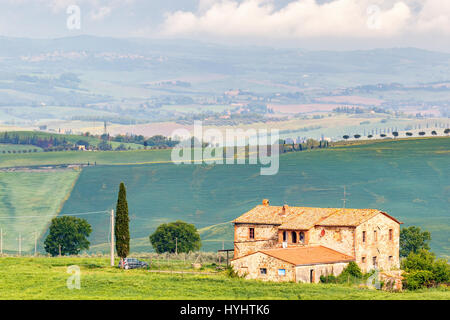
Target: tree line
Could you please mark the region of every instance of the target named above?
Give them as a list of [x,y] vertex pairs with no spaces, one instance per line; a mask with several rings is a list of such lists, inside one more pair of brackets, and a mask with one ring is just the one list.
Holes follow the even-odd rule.
[[[391,133],[394,138],[396,138],[399,136],[399,132],[398,131],[394,131]],[[436,130],[432,130],[430,135],[437,136],[438,132]],[[425,131],[421,131],[417,134],[420,136],[425,136],[426,134],[426,132]],[[353,137],[353,138],[358,139],[362,137],[360,134],[354,134]],[[343,139],[347,140],[352,137],[351,135],[345,135],[344,134]],[[450,133],[450,128],[449,130],[448,128],[444,130],[443,133],[447,135]],[[411,132],[406,132],[405,135],[409,137],[413,136],[413,133]],[[378,135],[383,138],[387,137],[387,135],[386,133],[382,133]],[[370,139],[374,137],[373,133],[366,136]]]
[[0,143],[8,144],[23,145],[31,145],[39,147],[45,150],[51,150],[55,149],[62,150],[73,148],[74,144],[70,142],[64,137],[57,137],[52,135],[48,137],[41,137],[37,135],[23,135],[16,133],[11,133],[5,132],[2,134],[0,134]]

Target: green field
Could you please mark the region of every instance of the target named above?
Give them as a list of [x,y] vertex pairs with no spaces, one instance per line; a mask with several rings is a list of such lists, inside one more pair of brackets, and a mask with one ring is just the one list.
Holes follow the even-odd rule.
[[[381,209],[397,217],[407,225],[415,224],[432,231],[432,249],[441,256],[450,256],[450,251],[448,234],[450,230],[448,209],[450,185],[449,161],[450,139],[446,138],[393,141],[323,150],[285,154],[280,157],[280,172],[273,176],[261,176],[257,165],[183,165],[165,164],[88,167],[84,169],[70,197],[64,206],[63,212],[70,213],[100,210],[114,207],[119,183],[123,180],[127,186],[131,223],[131,234],[136,243],[132,250],[139,251],[149,250],[148,235],[161,223],[179,219],[193,223],[199,228],[228,222],[260,203],[262,198],[269,198],[274,205],[288,204],[293,206],[342,207],[343,187],[347,189],[347,207]],[[202,230],[205,250],[221,248],[223,239],[227,247],[232,246],[233,229],[227,224],[208,230]],[[101,216],[88,216],[95,229],[91,237],[94,244],[105,243],[107,238],[107,220]]]
[[[432,232],[432,250],[442,257],[450,257],[449,225],[450,179],[449,167],[450,138],[430,138],[423,139],[393,140],[326,149],[281,154],[279,174],[272,176],[260,176],[260,166],[252,165],[177,165],[169,163],[171,150],[134,151],[126,152],[57,152],[0,156],[0,167],[46,164],[91,162],[97,161],[97,165],[84,168],[62,209],[61,214],[71,214],[111,209],[115,207],[119,182],[124,181],[126,185],[131,219],[131,251],[136,252],[149,252],[151,248],[148,237],[160,223],[181,219],[195,224],[200,231],[205,252],[233,246],[233,228],[229,222],[267,198],[275,205],[338,207],[342,206],[343,186],[347,191],[347,207],[381,209],[393,215],[408,225],[418,225]],[[94,227],[90,239],[93,252],[106,251],[109,231],[109,220],[105,214],[83,216]],[[8,192],[17,195],[10,205],[16,212],[21,211],[20,207],[30,202],[20,187],[31,192],[35,187],[26,180],[27,174],[23,173]],[[63,193],[52,196],[57,203],[63,203]],[[45,183],[49,191],[59,188],[57,184]]]
[[17,152],[18,151],[23,152],[21,151],[26,150],[26,152],[30,152],[28,151],[34,152],[35,149],[37,153],[38,152],[42,151],[42,148],[32,145],[26,145],[8,144],[4,144],[0,143],[0,153],[3,155],[7,155],[2,152],[5,151],[5,153],[16,151]]
[[[157,299],[288,299],[292,300],[331,299],[360,300],[388,299],[390,300],[435,299],[450,300],[450,291],[444,288],[426,289],[413,292],[392,293],[362,288],[352,285],[316,284],[278,283],[265,282],[235,278],[229,278],[222,272],[215,274],[199,274],[153,273],[146,270],[122,270],[117,268],[109,267],[107,258],[66,258],[0,258],[0,299]],[[80,289],[68,289],[66,282],[71,275],[67,273],[67,266],[78,265],[81,271]]]
[[69,169],[68,170],[34,171],[0,172],[0,227],[3,231],[3,251],[17,252],[18,248],[18,241],[19,235],[22,239],[22,248],[23,252],[28,252],[34,249],[34,241],[35,231],[40,239],[45,232],[52,217],[56,216],[61,208],[64,201],[68,198],[80,171]]
[[132,151],[109,151],[105,152],[95,151],[74,151],[52,152],[25,154],[8,154],[0,156],[0,168],[4,168],[20,166],[33,166],[50,165],[73,164],[87,164],[87,163],[101,165],[140,164],[141,163],[166,162],[170,161],[170,156],[171,150],[136,150]]

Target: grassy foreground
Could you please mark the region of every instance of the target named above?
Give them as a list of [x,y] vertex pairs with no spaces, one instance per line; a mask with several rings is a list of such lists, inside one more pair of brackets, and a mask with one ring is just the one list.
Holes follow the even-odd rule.
[[[147,270],[125,270],[109,267],[107,258],[80,258],[76,257],[48,258],[0,258],[0,299],[297,299],[439,299],[450,300],[450,290],[443,288],[423,290],[412,292],[392,293],[348,286],[327,284],[272,283],[232,278],[228,278],[224,273],[212,274],[196,274],[154,273]],[[66,283],[71,274],[67,273],[67,266],[76,265],[81,268],[81,289],[68,289]]]

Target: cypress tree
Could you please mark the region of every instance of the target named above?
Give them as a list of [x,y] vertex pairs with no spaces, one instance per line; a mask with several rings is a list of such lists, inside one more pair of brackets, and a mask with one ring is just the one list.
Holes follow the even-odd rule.
[[123,259],[127,257],[130,247],[129,223],[128,210],[128,206],[126,198],[126,191],[125,186],[123,182],[121,182],[119,190],[116,210],[115,223],[115,233],[116,247],[117,253],[123,263]]

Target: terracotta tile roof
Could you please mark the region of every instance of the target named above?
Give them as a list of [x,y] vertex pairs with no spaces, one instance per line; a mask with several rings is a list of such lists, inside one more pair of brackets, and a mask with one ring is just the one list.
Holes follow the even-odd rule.
[[357,226],[367,220],[371,218],[380,213],[380,210],[370,209],[338,209],[331,215],[322,220],[317,222],[316,224],[322,226]]
[[353,257],[345,254],[323,246],[308,246],[304,247],[272,249],[259,251],[260,252],[267,255],[292,264],[297,266],[298,265],[321,264],[329,263],[346,262],[353,261],[356,259]]
[[[292,210],[293,213],[286,217],[285,221],[280,225],[279,229],[294,230],[307,230],[313,227],[320,221],[334,214],[338,209],[330,208],[314,208],[298,207],[293,207]],[[298,210],[293,210],[295,208]]]
[[256,205],[256,207],[245,213],[233,221],[235,223],[244,223],[267,224],[279,225],[279,229],[294,230],[308,230],[316,225],[327,226],[357,226],[369,219],[380,213],[385,215],[400,224],[402,223],[385,213],[378,210],[372,209],[315,208],[307,207],[287,207],[284,211],[282,206]]

